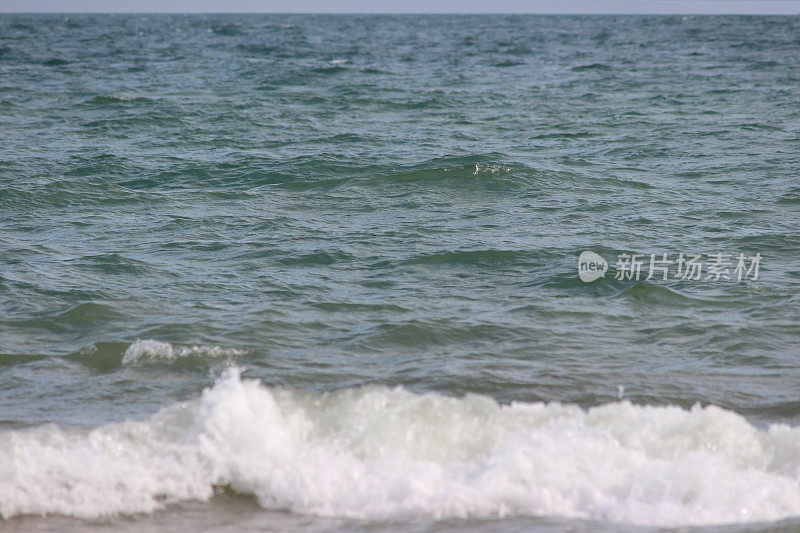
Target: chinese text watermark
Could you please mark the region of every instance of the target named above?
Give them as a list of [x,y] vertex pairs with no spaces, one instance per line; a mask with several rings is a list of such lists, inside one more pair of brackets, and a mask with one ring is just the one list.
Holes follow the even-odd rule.
[[[735,254],[718,252],[711,254],[689,254],[681,253],[671,256],[667,253],[653,254],[623,253],[617,255],[614,277],[615,280],[656,280],[660,281],[675,280],[707,280],[711,281],[724,280],[757,280],[762,257],[760,253],[750,256],[743,253]],[[608,262],[600,255],[591,251],[585,251],[580,254],[578,262],[579,278],[586,283],[604,277],[609,267]]]

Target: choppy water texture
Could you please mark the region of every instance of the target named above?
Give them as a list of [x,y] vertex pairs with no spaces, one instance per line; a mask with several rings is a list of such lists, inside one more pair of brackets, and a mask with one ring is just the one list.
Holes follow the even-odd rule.
[[[640,529],[689,525],[718,531],[800,527],[800,270],[798,161],[800,157],[800,23],[797,17],[274,16],[0,16],[0,514],[4,527],[127,529],[491,530]],[[619,253],[760,253],[764,258],[756,281],[579,281],[576,257],[590,249],[613,261]]]

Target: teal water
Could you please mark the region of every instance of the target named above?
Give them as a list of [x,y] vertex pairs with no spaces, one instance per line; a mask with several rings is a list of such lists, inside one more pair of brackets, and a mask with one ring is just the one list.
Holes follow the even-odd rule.
[[[494,16],[0,15],[0,514],[11,527],[78,527],[87,519],[100,529],[216,528],[449,530],[639,528],[738,523],[742,530],[800,525],[800,167],[800,24],[797,17]],[[758,279],[614,280],[617,255],[652,254],[761,254]],[[578,255],[594,250],[612,264],[606,277],[587,284],[578,277]]]

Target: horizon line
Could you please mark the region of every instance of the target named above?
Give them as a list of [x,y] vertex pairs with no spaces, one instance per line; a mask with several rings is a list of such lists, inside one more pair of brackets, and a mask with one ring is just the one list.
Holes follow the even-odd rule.
[[525,12],[511,11],[438,12],[413,11],[415,12],[362,12],[358,11],[346,12],[322,11],[0,11],[0,15],[34,15],[39,14],[62,15],[120,15],[124,14],[145,15],[160,15],[164,14],[179,15],[340,15],[344,16],[361,15],[442,15],[446,16],[459,15],[515,15],[519,16],[532,15],[615,16],[636,16],[640,15],[655,16],[727,16],[731,15],[740,16],[800,16],[800,12],[792,13],[765,12],[761,13],[745,12],[677,12],[673,13],[651,12],[631,12],[627,11],[613,12],[589,12],[529,11]]

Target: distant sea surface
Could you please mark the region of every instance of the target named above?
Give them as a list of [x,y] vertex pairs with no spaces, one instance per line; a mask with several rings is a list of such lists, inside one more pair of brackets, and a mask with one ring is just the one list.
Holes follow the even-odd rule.
[[[382,531],[644,531],[685,526],[712,531],[796,531],[800,523],[800,17],[668,16],[0,15],[0,529]],[[646,276],[650,258],[701,253],[704,265],[717,253],[732,257],[728,279]],[[591,250],[610,263],[605,277],[586,283],[578,276],[578,255]],[[622,253],[644,257],[641,279],[616,279]],[[737,279],[737,255],[761,258],[758,273]]]

